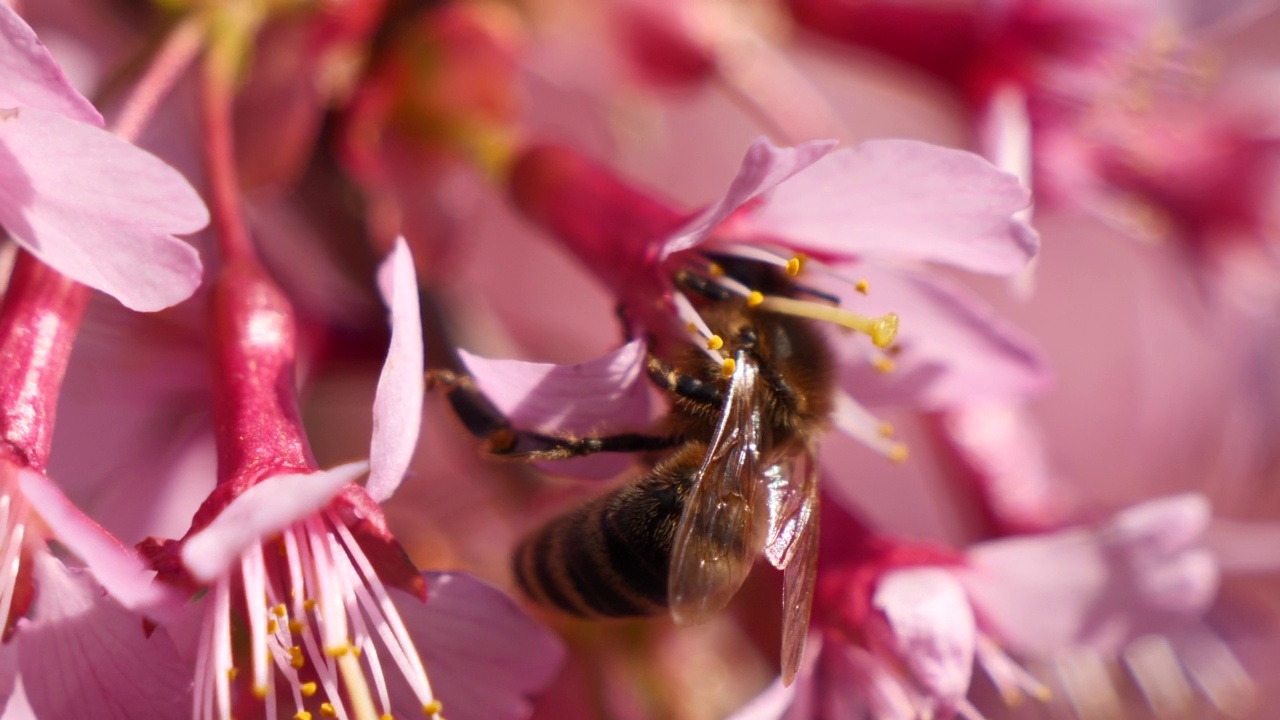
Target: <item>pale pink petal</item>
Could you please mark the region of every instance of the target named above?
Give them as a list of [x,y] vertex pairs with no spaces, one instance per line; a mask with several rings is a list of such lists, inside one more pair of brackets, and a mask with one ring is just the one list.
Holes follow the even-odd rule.
[[112,597],[126,607],[162,620],[167,619],[184,600],[180,593],[168,586],[154,581],[154,574],[141,559],[81,511],[63,495],[56,485],[40,473],[25,468],[18,471],[18,483],[23,495],[60,543],[80,558]]
[[1038,234],[1015,215],[1029,205],[1030,195],[1014,176],[1000,171],[976,154],[908,140],[869,141],[854,148],[835,151],[778,187],[749,218],[751,228],[797,249],[821,256],[844,258],[863,257],[944,263],[979,273],[1010,274],[1022,269],[1038,250]]
[[352,482],[367,471],[369,463],[361,461],[314,473],[277,475],[266,479],[245,491],[223,509],[209,525],[186,540],[182,548],[182,561],[190,573],[200,582],[209,582],[223,574],[248,548],[265,540],[293,524],[324,509],[344,486]]
[[[646,351],[643,341],[633,341],[604,356],[575,365],[563,365],[483,358],[460,350],[460,358],[478,387],[517,428],[552,433],[586,434],[645,430],[650,424],[650,387],[644,371]],[[549,470],[558,474],[597,479],[613,477],[632,462],[631,456],[603,455],[545,464]]]
[[661,257],[694,247],[704,241],[711,231],[741,206],[754,198],[770,191],[780,192],[788,183],[808,173],[797,174],[813,165],[835,147],[836,141],[811,141],[792,148],[778,148],[763,136],[752,143],[736,176],[725,194],[667,240],[662,249]]
[[836,344],[837,355],[841,357],[842,385],[861,402],[869,406],[902,405],[935,410],[982,401],[1025,398],[1044,390],[1050,381],[1048,369],[1030,338],[955,285],[939,277],[862,263],[841,268],[848,276],[868,280],[869,293],[864,296],[847,287],[839,291],[842,306],[857,313],[877,316],[891,311],[900,317],[892,372],[884,373],[862,358],[870,346],[857,336]]
[[406,243],[400,237],[379,271],[379,285],[384,301],[390,309],[391,339],[386,360],[379,379],[373,406],[373,429],[370,452],[370,473],[365,489],[375,501],[382,502],[395,492],[407,471],[419,438],[425,389],[424,354],[417,280],[412,256]]
[[0,77],[5,79],[0,85],[0,108],[7,109],[22,106],[42,109],[71,119],[101,127],[104,121],[93,105],[71,86],[60,67],[24,20],[6,4],[0,2]]
[[[398,590],[391,593],[422,658],[432,686],[444,705],[444,716],[454,720],[515,720],[528,717],[532,711],[531,699],[541,692],[559,672],[566,651],[556,636],[527,616],[511,598],[489,585],[463,573],[426,573],[429,599],[425,604]],[[399,718],[420,715],[420,706],[413,706],[410,698],[398,697],[392,700]]]
[[895,651],[919,685],[933,698],[948,704],[957,702],[967,694],[971,678],[977,634],[974,615],[963,586],[950,571],[932,567],[893,570],[879,580],[872,603],[883,613],[896,644]]
[[197,193],[181,174],[154,156],[105,131],[43,110],[26,107],[0,114],[0,223],[18,244],[66,276],[111,295],[131,309],[149,311],[171,306],[189,297],[201,281],[201,264],[196,249],[172,235],[196,232],[208,223],[208,212]]
[[1217,564],[1202,544],[1208,520],[1205,499],[1197,495],[1183,495],[1144,503],[1118,515],[1113,522],[1096,530],[1075,529],[1048,535],[997,540],[976,545],[968,553],[970,568],[962,576],[985,625],[992,629],[1001,643],[1013,651],[1042,656],[1082,643],[1102,652],[1114,652],[1134,637],[1149,632],[1161,632],[1204,613],[1215,597],[1219,579]]
[[167,633],[158,628],[148,636],[141,617],[130,613],[111,600],[87,573],[70,570],[46,552],[35,555],[34,579],[41,591],[36,596],[33,620],[22,622],[16,637],[19,653],[19,668],[28,702],[42,720],[70,720],[88,717],[125,720],[148,718],[176,720],[190,716],[191,675]]

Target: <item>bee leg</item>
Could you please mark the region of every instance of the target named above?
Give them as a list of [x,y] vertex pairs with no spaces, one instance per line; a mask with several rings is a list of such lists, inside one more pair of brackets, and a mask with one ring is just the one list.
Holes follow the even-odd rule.
[[647,371],[651,381],[660,388],[681,398],[714,411],[724,407],[725,396],[721,388],[679,371],[666,361],[651,355],[647,362]]
[[508,417],[483,393],[476,387],[470,377],[442,369],[427,371],[428,389],[443,388],[454,414],[470,434],[482,440],[488,454],[516,459],[543,460],[569,459],[604,452],[643,452],[667,449],[678,445],[684,440],[680,437],[648,435],[639,433],[624,433],[612,435],[580,437],[560,436],[515,428]]
[[733,293],[713,280],[685,270],[677,271],[674,280],[675,285],[683,291],[697,294],[713,301],[727,301],[734,297]]

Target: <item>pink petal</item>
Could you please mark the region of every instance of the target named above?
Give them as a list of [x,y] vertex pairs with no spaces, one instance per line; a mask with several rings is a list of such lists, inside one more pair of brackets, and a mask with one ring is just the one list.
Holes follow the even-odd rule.
[[858,337],[836,344],[843,386],[861,402],[870,405],[905,405],[920,408],[936,409],[1000,399],[1022,399],[1042,391],[1050,381],[1047,367],[1030,338],[953,284],[939,277],[863,264],[840,269],[848,276],[868,280],[869,292],[865,297],[848,288],[841,289],[841,306],[861,314],[878,315],[895,311],[900,318],[893,372],[881,373],[862,357],[869,346]]
[[182,561],[194,577],[201,582],[209,582],[223,574],[250,547],[261,542],[302,519],[319,512],[326,507],[343,487],[367,471],[369,463],[361,461],[314,473],[277,475],[263,480],[237,497],[204,529],[186,539],[182,548]]
[[103,127],[103,118],[91,104],[71,86],[60,67],[24,20],[6,4],[0,2],[0,76],[5,80],[0,86],[0,108],[6,109],[21,106],[41,109],[99,127]]
[[[510,598],[488,584],[462,573],[426,573],[429,600],[424,604],[397,590],[391,594],[422,657],[430,680],[444,706],[444,715],[452,720],[513,720],[529,717],[532,708],[530,699],[543,690],[558,673],[566,652],[556,636],[527,616]],[[421,708],[398,703],[396,717],[413,717]]]
[[879,580],[873,599],[873,605],[884,614],[896,643],[896,652],[919,684],[931,696],[946,703],[956,702],[967,694],[971,678],[976,641],[976,622],[964,588],[951,572],[938,568],[925,567],[891,571]]
[[154,581],[154,573],[131,551],[71,503],[51,481],[41,474],[29,469],[19,469],[18,474],[19,489],[58,541],[80,558],[112,597],[123,606],[159,619],[167,619],[184,600],[180,593],[165,585]]
[[386,360],[378,384],[373,406],[373,430],[370,452],[370,473],[366,486],[368,493],[378,502],[384,501],[394,493],[407,471],[420,434],[425,387],[424,372],[424,354],[417,280],[412,256],[404,240],[400,237],[379,271],[379,285],[384,300],[390,309],[391,339]]
[[1212,555],[1200,545],[1207,523],[1207,505],[1201,496],[1183,495],[1144,503],[1118,515],[1112,523],[1097,530],[1074,529],[1049,535],[992,541],[975,546],[968,552],[971,568],[963,577],[983,620],[1012,651],[1043,655],[1084,643],[1102,652],[1113,652],[1133,637],[1150,632],[1163,632],[1205,612],[1217,593],[1219,575]]
[[908,140],[886,140],[869,142],[833,153],[780,186],[750,217],[750,227],[817,256],[864,257],[944,263],[978,272],[1008,275],[1021,269],[1038,252],[1038,234],[1014,214],[1030,205],[1030,194],[1014,176],[1000,171],[975,154]]
[[[649,424],[649,386],[644,371],[646,352],[644,343],[637,340],[599,358],[575,365],[563,365],[483,358],[460,350],[460,358],[478,387],[517,428],[580,435],[593,432],[616,432],[646,428]],[[552,472],[580,477],[600,479],[612,477],[632,462],[630,456],[600,456],[547,464]]]
[[172,235],[195,232],[208,224],[208,212],[197,193],[180,173],[155,157],[105,131],[43,110],[25,107],[0,116],[0,183],[0,223],[22,247],[70,278],[114,296],[128,308],[145,311],[158,310],[188,298],[201,281],[201,262],[195,249]]
[[190,716],[191,677],[172,640],[162,629],[147,635],[141,617],[128,612],[105,595],[86,573],[69,570],[47,553],[37,553],[34,558],[34,578],[40,589],[35,602],[33,621],[21,623],[16,639],[19,651],[19,667],[27,699],[39,718],[51,720],[89,717],[126,720],[137,718],[176,719]]
[[770,190],[781,191],[787,181],[816,163],[835,146],[836,141],[811,141],[792,148],[777,148],[767,138],[761,137],[754,141],[748,150],[741,166],[725,195],[706,209],[667,240],[662,251],[662,257],[697,246],[722,222],[746,202]]

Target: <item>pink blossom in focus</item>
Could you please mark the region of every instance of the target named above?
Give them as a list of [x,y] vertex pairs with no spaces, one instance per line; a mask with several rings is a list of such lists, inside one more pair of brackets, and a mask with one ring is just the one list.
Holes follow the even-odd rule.
[[[353,713],[359,717],[418,712],[437,717],[451,692],[434,690],[427,676],[432,653],[418,644],[434,638],[427,624],[440,622],[434,612],[455,613],[484,602],[498,615],[515,610],[490,598],[497,591],[459,578],[460,605],[428,605],[427,612],[404,613],[398,607],[426,600],[427,585],[392,536],[377,502],[390,497],[404,476],[417,439],[423,390],[420,324],[412,258],[402,241],[379,274],[380,286],[392,311],[392,342],[374,403],[374,432],[370,460],[317,472],[294,414],[257,390],[263,377],[291,378],[294,340],[289,306],[260,272],[243,265],[225,270],[218,287],[225,338],[220,372],[231,374],[222,422],[234,430],[235,443],[219,432],[220,484],[197,514],[193,528],[181,542],[151,540],[143,545],[162,576],[182,585],[209,587],[198,643],[194,713],[197,717],[227,717],[248,701],[233,669],[245,662],[244,675],[270,715],[276,706]],[[525,712],[521,697],[540,682],[521,675],[502,693],[483,699],[454,688],[463,705],[448,712],[455,717],[520,717]],[[556,646],[512,617],[511,623],[539,643],[532,656],[543,673],[555,667]],[[467,656],[440,658],[441,665],[491,662],[503,652],[492,645],[478,645]],[[233,615],[248,625],[250,649],[247,659],[234,651]],[[369,479],[364,487],[351,484],[368,469]],[[486,716],[485,704],[501,714]]]

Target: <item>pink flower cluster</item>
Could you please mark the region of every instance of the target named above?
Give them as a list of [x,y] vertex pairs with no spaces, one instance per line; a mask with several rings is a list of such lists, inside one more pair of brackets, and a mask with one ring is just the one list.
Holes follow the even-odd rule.
[[[4,232],[0,347],[0,718],[711,719],[1269,718],[1280,712],[1280,494],[1280,55],[1280,11],[1264,0],[632,0],[509,2],[21,0],[0,6],[0,228]],[[670,545],[670,582],[685,580],[684,537],[733,516],[728,540],[757,543],[731,583],[686,602],[712,571],[668,592],[669,617],[582,619],[536,603],[512,551],[534,536],[534,562],[565,569],[548,596],[573,595],[589,606],[623,553],[601,516],[592,578],[539,529],[704,441],[685,503],[722,514],[682,518],[673,534],[625,541]],[[812,328],[819,342],[766,337],[767,354],[714,328],[728,306]],[[766,354],[830,378],[829,397],[747,400],[757,382],[790,388]],[[778,461],[758,415],[788,401],[820,410]],[[658,435],[718,397],[711,438]],[[741,498],[706,494],[733,452]],[[707,365],[723,391],[666,363],[685,356]],[[644,452],[563,452],[621,436]]]

